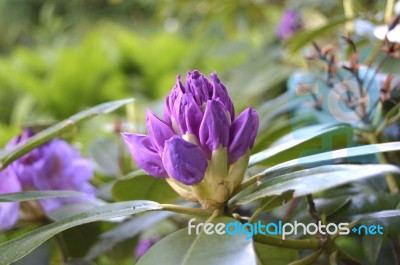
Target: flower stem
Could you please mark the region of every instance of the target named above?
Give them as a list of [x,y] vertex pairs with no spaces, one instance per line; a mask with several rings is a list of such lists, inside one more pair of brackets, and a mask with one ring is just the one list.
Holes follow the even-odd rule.
[[209,217],[214,213],[212,212],[204,209],[198,208],[194,208],[176,205],[170,204],[161,204],[162,210],[174,212],[184,214],[192,215],[200,217]]
[[261,207],[259,207],[253,214],[248,221],[248,223],[253,223],[257,220],[256,219],[261,212],[262,212],[263,208]]
[[[349,19],[354,17],[353,2],[352,0],[343,0],[343,4],[344,12],[346,18]],[[348,21],[345,25],[345,28],[348,34],[350,34],[354,33],[354,26],[352,21]]]
[[390,23],[391,21],[394,9],[395,1],[393,0],[388,0],[386,5],[385,14],[384,19],[385,17],[385,23]]
[[210,223],[211,222],[216,218],[223,215],[224,210],[223,206],[213,211],[212,215],[206,220],[206,223]]

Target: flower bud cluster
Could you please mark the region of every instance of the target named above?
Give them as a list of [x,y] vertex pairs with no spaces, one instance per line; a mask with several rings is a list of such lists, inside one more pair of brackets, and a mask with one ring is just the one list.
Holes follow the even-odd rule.
[[248,163],[250,149],[253,147],[258,128],[258,113],[250,106],[236,117],[234,107],[226,88],[215,72],[210,75],[211,82],[197,70],[188,73],[185,84],[181,84],[181,78],[179,74],[175,85],[165,100],[164,119],[161,119],[148,109],[146,116],[146,124],[148,135],[129,133],[123,133],[122,135],[136,163],[151,176],[165,178],[172,187],[181,195],[189,200],[198,201],[207,209],[214,209],[219,207],[228,200],[236,186],[241,183]]

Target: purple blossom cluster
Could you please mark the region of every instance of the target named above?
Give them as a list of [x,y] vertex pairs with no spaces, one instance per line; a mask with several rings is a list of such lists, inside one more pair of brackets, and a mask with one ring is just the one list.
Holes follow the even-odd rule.
[[[55,210],[66,204],[89,198],[94,196],[94,188],[89,182],[93,175],[93,165],[91,161],[81,157],[80,153],[66,142],[60,139],[53,139],[45,144],[29,152],[14,162],[1,172],[0,170],[0,194],[30,190],[70,190],[79,191],[87,194],[87,197],[55,198],[51,198],[39,200],[39,204],[45,212],[50,212]],[[7,229],[12,227],[18,219],[19,202],[10,202],[8,203],[0,203],[0,228]],[[33,135],[33,130],[27,129],[19,136],[13,139],[5,148],[10,148],[20,143],[24,142]]]
[[[202,183],[207,175],[215,182],[220,182],[224,179],[229,179],[230,168],[240,161],[241,167],[240,171],[247,166],[249,150],[253,147],[258,128],[258,114],[252,107],[248,107],[236,117],[234,107],[226,88],[215,72],[210,75],[210,81],[198,71],[188,72],[185,84],[181,84],[181,78],[179,74],[175,85],[165,100],[164,113],[164,119],[161,119],[148,109],[146,116],[147,135],[131,133],[123,133],[122,135],[136,163],[151,176],[165,178],[174,184],[176,190],[187,191],[187,198],[193,198],[190,186]],[[239,179],[243,179],[243,174],[236,174]],[[228,192],[232,193],[232,187],[230,187]],[[198,197],[198,193],[193,196]]]
[[123,133],[124,139],[133,157],[139,166],[152,176],[162,178],[171,177],[186,185],[193,185],[202,181],[213,152],[221,147],[226,148],[228,155],[228,163],[232,164],[253,147],[258,127],[258,113],[250,106],[235,118],[235,110],[226,88],[215,73],[210,75],[211,84],[207,78],[196,70],[188,73],[185,85],[182,85],[180,76],[177,77],[176,84],[166,99],[164,111],[164,120],[157,117],[152,111],[148,110],[146,116],[148,135],[129,133]]

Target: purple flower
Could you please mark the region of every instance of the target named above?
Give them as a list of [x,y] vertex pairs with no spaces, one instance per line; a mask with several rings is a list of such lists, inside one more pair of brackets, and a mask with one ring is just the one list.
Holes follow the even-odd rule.
[[[25,187],[33,187],[34,185],[33,183],[34,179],[38,178],[38,174],[43,166],[44,160],[41,159],[42,155],[42,148],[36,148],[18,159],[18,163],[13,163],[12,165],[13,169],[18,177]],[[20,143],[25,142],[29,138],[34,135],[33,130],[29,129],[25,129],[22,134],[18,136],[13,139],[6,145],[6,149],[10,148]]]
[[300,15],[296,10],[286,9],[283,14],[279,24],[276,29],[276,33],[278,37],[280,40],[284,40],[290,37],[295,33],[300,30],[303,26],[303,23]]
[[[224,185],[224,178],[229,178],[229,168],[242,158],[246,162],[240,161],[241,169],[247,165],[249,151],[253,146],[258,128],[258,113],[250,107],[245,110],[235,119],[235,110],[226,88],[215,73],[211,74],[211,83],[203,74],[195,70],[187,74],[185,85],[181,84],[181,76],[177,75],[176,84],[166,98],[164,110],[164,120],[160,119],[152,112],[148,110],[146,116],[148,136],[128,133],[123,133],[122,135],[134,159],[140,167],[151,176],[169,178],[168,182],[177,192],[182,191],[192,199],[193,193],[201,201],[203,191],[209,189],[202,186],[207,185]],[[231,193],[234,187],[228,187],[226,193]],[[194,184],[196,191],[191,191]],[[237,174],[240,179],[243,175]],[[203,181],[206,177],[208,181]]]
[[[71,146],[66,142],[60,139],[54,139],[31,151],[11,164],[10,166],[17,176],[22,185],[23,189],[46,190],[74,190],[86,193],[89,198],[94,196],[94,188],[89,182],[93,175],[93,165],[90,160],[82,158],[78,151]],[[48,212],[55,210],[65,204],[85,199],[85,197],[73,197],[69,198],[55,198],[43,199],[39,201],[44,210]],[[7,146],[7,149],[17,144],[25,141],[34,134],[30,129],[24,131],[22,135],[12,140]]]
[[135,259],[137,260],[141,257],[156,243],[161,239],[159,238],[151,238],[149,239],[141,239],[135,249]]
[[[19,202],[0,202],[0,229],[8,229],[12,227],[16,222],[18,218],[19,210]],[[21,186],[16,175],[13,170],[8,167],[0,172],[0,194],[4,194],[17,192],[21,192]]]

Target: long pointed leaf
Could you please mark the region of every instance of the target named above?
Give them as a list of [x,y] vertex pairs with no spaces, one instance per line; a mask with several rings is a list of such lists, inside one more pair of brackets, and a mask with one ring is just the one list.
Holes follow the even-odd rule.
[[37,200],[47,198],[68,197],[74,197],[87,196],[83,193],[74,191],[60,190],[57,191],[51,190],[47,191],[28,191],[12,193],[4,194],[0,194],[0,202],[26,201],[33,200]]
[[63,231],[73,227],[87,223],[113,218],[154,210],[159,210],[163,208],[157,202],[145,201],[132,201],[130,202],[123,202],[110,204],[102,206],[96,207],[84,213],[79,214],[50,224],[29,232],[23,235],[4,243],[0,244],[0,265],[4,265],[9,264],[23,257],[39,246],[48,239],[57,234]]
[[391,172],[392,173],[400,173],[400,169],[398,167],[391,165],[331,165],[329,166],[323,166],[315,168],[298,171],[270,179],[261,185],[252,193],[238,200],[236,204],[242,205],[264,197],[280,195],[290,190],[294,190],[293,198],[321,191],[361,179]]
[[389,142],[391,143],[374,144],[355,147],[341,149],[322,153],[291,160],[283,163],[278,164],[267,169],[257,176],[261,179],[266,176],[279,172],[300,167],[304,168],[318,163],[330,162],[338,159],[351,158],[369,155],[385,152],[398,151],[400,150],[400,142]]
[[318,125],[300,129],[293,132],[281,139],[279,143],[251,156],[249,162],[249,167],[262,162],[271,166],[287,160],[299,157],[306,156],[306,152],[315,154],[334,149],[336,145],[340,144],[340,147],[347,146],[352,137],[352,128],[348,125],[339,125]]

